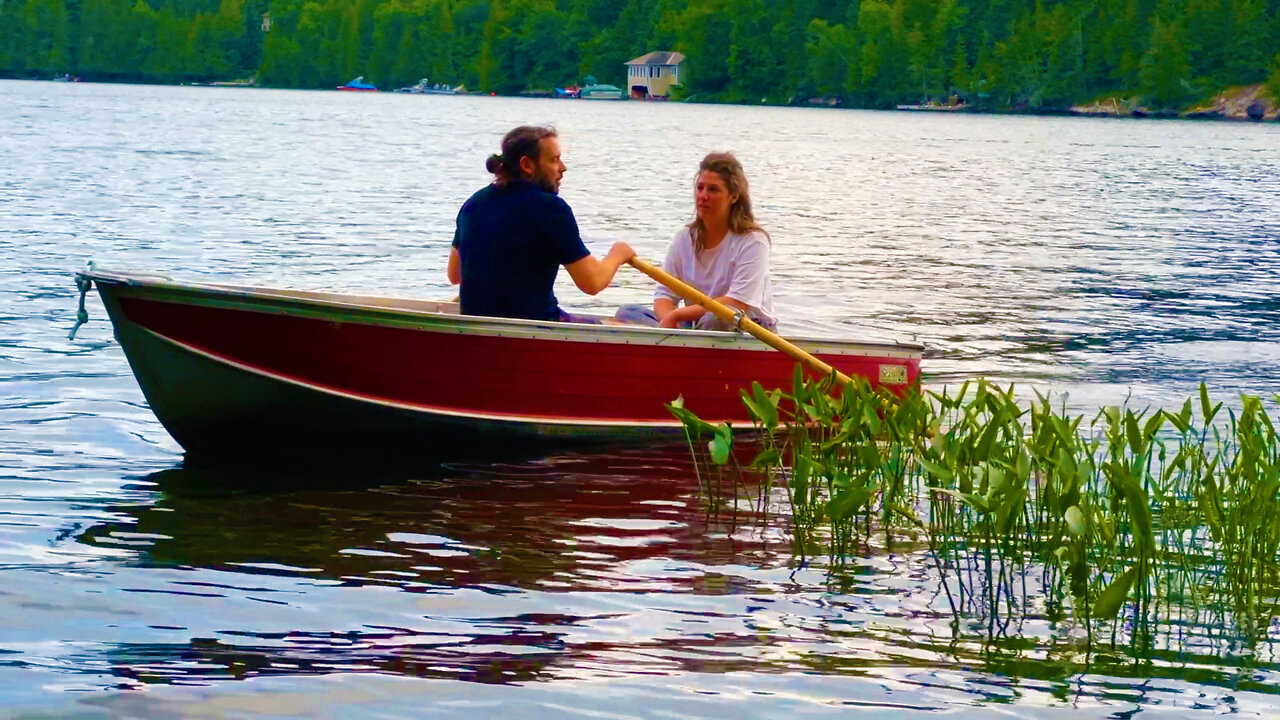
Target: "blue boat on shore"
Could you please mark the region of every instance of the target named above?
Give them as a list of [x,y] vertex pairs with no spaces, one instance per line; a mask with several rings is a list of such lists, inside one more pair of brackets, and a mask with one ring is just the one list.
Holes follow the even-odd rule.
[[337,87],[337,90],[344,91],[372,91],[376,92],[378,89],[376,86],[365,81],[364,76],[359,76],[343,85]]

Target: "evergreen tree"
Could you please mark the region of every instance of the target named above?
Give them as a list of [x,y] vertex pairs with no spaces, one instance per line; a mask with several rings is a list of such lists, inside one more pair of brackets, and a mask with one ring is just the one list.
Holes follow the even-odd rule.
[[1272,61],[1270,68],[1270,73],[1266,82],[1265,88],[1272,100],[1273,104],[1280,107],[1280,54],[1277,54]]
[[79,53],[78,72],[108,79],[135,79],[140,71],[141,57],[136,39],[138,34],[133,25],[135,16],[132,7],[117,0],[85,0],[82,6],[82,21],[80,25],[78,39]]
[[[656,48],[649,47],[650,41],[655,32],[655,22],[659,16],[659,6],[656,0],[627,0],[614,24],[600,32],[585,43],[582,49],[581,69],[584,75],[594,76],[599,82],[620,85],[625,85],[625,62]],[[725,26],[726,37],[722,42],[727,42],[728,27]],[[700,0],[690,0],[691,7]]]
[[[917,89],[908,74],[908,49],[903,24],[903,14],[882,0],[864,0],[860,5],[857,25],[860,37],[860,49],[857,61],[858,71],[855,84],[856,94],[863,105],[873,107],[886,107],[917,94]],[[900,2],[896,9],[901,10]]]
[[808,74],[814,93],[824,96],[842,96],[852,89],[854,84],[853,72],[857,69],[852,59],[857,56],[858,49],[853,33],[842,24],[830,25],[824,19],[813,19],[809,27],[809,40],[806,46],[809,62]]
[[[772,28],[776,21],[763,0],[740,0],[735,6],[730,23],[730,44],[728,62],[729,83],[734,90],[734,98],[754,102],[763,101],[770,95],[782,95],[782,89],[779,85],[783,70],[780,58],[775,52],[777,45],[770,42]],[[785,100],[781,96],[774,100]]]
[[1145,102],[1156,108],[1163,109],[1176,108],[1190,96],[1190,61],[1183,28],[1177,21],[1169,22],[1163,21],[1158,17],[1153,17],[1150,43],[1141,63],[1140,78],[1140,91]]
[[22,11],[23,7],[13,0],[0,0],[0,27],[5,28],[0,34],[0,74],[13,75],[22,73],[27,68],[27,40],[28,32],[26,16]]
[[714,95],[726,91],[730,82],[728,67],[731,48],[729,40],[732,30],[729,15],[721,0],[690,0],[688,7],[676,20],[677,48],[687,59],[682,71],[682,81],[691,95]]
[[1268,60],[1275,51],[1280,37],[1268,35],[1266,11],[1263,0],[1232,0],[1229,16],[1233,20],[1227,45],[1229,53],[1218,81],[1225,83],[1255,83],[1265,81]]
[[70,33],[65,0],[27,0],[22,24],[26,37],[24,68],[46,74],[62,73],[70,69],[69,43]]

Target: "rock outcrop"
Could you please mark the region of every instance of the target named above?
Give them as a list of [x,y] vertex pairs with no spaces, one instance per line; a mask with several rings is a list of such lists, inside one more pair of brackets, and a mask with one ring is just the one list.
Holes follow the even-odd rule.
[[1265,93],[1262,84],[1227,89],[1208,102],[1195,105],[1180,112],[1150,109],[1141,105],[1136,97],[1106,97],[1084,105],[1071,106],[1070,113],[1076,115],[1106,117],[1180,117],[1194,119],[1265,120],[1280,120],[1280,102],[1272,99]]
[[1192,107],[1181,114],[1185,117],[1217,117],[1236,120],[1254,120],[1275,119],[1280,112],[1276,102],[1267,96],[1261,84],[1227,89],[1208,102]]

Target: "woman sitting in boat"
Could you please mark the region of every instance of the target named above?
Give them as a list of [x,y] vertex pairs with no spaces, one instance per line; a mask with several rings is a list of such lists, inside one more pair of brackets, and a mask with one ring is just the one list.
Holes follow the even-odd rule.
[[[695,220],[675,235],[663,264],[664,270],[769,329],[777,327],[773,313],[770,274],[770,238],[754,219],[745,172],[737,159],[730,153],[710,153],[701,161],[695,183]],[[731,326],[699,305],[680,305],[680,297],[664,286],[658,286],[652,309],[641,306],[625,306],[616,313],[619,321],[670,328],[683,327],[725,331]]]

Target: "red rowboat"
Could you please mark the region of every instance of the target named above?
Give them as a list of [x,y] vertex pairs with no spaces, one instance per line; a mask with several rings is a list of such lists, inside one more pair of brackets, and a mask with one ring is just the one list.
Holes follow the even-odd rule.
[[[756,379],[767,387],[790,387],[795,362],[751,337],[737,333],[532,321],[459,315],[456,303],[223,285],[181,283],[162,276],[90,269],[76,276],[83,291],[96,284],[122,348],[150,406],[165,428],[189,453],[221,455],[310,449],[440,456],[442,452],[681,437],[680,425],[663,406],[678,397],[705,420],[750,425],[738,392]],[[866,378],[874,385],[906,386],[917,382],[923,346],[903,343],[865,343],[793,337],[795,343],[846,374]]]

